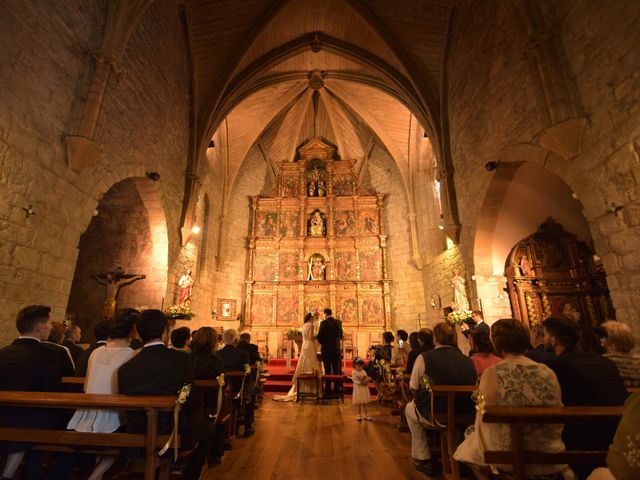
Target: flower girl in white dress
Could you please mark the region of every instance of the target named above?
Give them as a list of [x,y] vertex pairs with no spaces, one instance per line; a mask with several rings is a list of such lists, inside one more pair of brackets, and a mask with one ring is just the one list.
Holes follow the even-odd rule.
[[352,398],[353,403],[357,408],[357,420],[360,421],[363,419],[370,421],[373,419],[367,414],[367,404],[371,402],[371,397],[369,388],[369,384],[371,380],[364,369],[365,362],[362,358],[356,357],[353,361],[353,370],[351,376],[351,378],[354,384]]

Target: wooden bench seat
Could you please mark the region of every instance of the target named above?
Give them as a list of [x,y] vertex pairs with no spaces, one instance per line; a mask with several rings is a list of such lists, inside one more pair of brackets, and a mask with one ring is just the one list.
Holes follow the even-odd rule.
[[[319,393],[321,387],[319,382],[318,375],[310,373],[308,374],[301,374],[296,377],[296,402],[306,399],[311,399],[318,403],[320,395]],[[306,383],[311,383],[313,386],[313,392],[303,392],[301,388],[303,382]]]
[[446,399],[446,408],[444,412],[440,412],[435,415],[436,419],[442,427],[439,428],[440,434],[440,447],[444,477],[458,480],[460,476],[458,463],[453,458],[453,454],[459,445],[457,432],[464,431],[466,427],[473,424],[475,420],[475,413],[461,413],[455,411],[455,399],[462,397],[470,398],[473,393],[477,390],[477,386],[473,385],[432,385],[431,389],[434,399],[442,398]]
[[619,420],[622,415],[623,406],[615,407],[606,406],[600,407],[516,407],[486,406],[483,421],[487,423],[502,423],[510,425],[512,444],[511,451],[486,451],[484,457],[486,464],[512,464],[514,480],[525,480],[525,466],[531,464],[572,464],[604,460],[607,451],[566,451],[554,453],[535,451],[525,451],[524,446],[524,425],[531,424],[565,424],[589,422],[604,420]]
[[0,440],[23,441],[35,444],[35,448],[60,451],[73,451],[72,446],[82,447],[101,446],[116,448],[119,453],[123,448],[135,447],[145,449],[145,480],[154,480],[156,469],[161,463],[157,455],[158,450],[168,439],[169,435],[159,435],[157,431],[157,419],[159,411],[172,411],[176,404],[176,396],[144,396],[110,395],[58,392],[38,392],[2,391],[0,395],[0,405],[41,408],[75,409],[80,408],[103,409],[113,409],[131,411],[145,411],[147,419],[147,432],[142,434],[120,433],[95,433],[60,430],[33,429],[0,427]]

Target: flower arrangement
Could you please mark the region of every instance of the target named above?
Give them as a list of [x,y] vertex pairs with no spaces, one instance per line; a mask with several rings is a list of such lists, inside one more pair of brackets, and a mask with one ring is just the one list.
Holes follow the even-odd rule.
[[189,307],[180,305],[176,305],[171,307],[164,312],[166,317],[172,319],[185,319],[189,320],[195,315]]
[[457,325],[465,322],[471,318],[472,312],[469,310],[459,309],[453,311],[447,315],[446,320],[449,323],[453,325]]
[[296,337],[301,337],[302,333],[302,331],[301,329],[291,328],[287,333],[287,338],[289,339],[293,339]]

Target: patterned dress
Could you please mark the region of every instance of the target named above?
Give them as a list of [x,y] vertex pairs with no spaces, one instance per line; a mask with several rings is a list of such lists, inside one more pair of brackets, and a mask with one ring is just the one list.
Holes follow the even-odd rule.
[[[487,405],[512,406],[562,406],[560,386],[554,372],[545,365],[536,363],[526,357],[518,356],[501,362],[492,366],[484,372],[479,391],[486,399],[495,398],[495,402],[487,400]],[[505,424],[486,424],[482,422],[482,413],[477,413],[474,430],[457,449],[454,455],[455,460],[484,466],[484,450],[511,450],[511,438],[509,426]],[[561,437],[562,425],[528,425],[524,427],[524,450],[535,450],[547,452],[557,452],[565,450]],[[531,465],[526,467],[527,477],[550,474],[567,470],[567,465]],[[511,471],[511,465],[500,465],[500,470]]]

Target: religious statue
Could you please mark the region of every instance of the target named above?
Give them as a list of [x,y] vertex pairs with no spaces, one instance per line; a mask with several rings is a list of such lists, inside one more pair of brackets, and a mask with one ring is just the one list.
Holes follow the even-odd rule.
[[465,283],[466,283],[465,279],[461,276],[461,272],[459,268],[455,268],[453,273],[455,273],[451,280],[451,284],[453,288],[454,292],[454,299],[453,303],[459,307],[464,310],[469,310],[469,305],[466,292]]
[[519,265],[521,273],[522,276],[526,276],[529,277],[534,275],[527,256],[523,255],[520,259]]
[[192,270],[189,267],[187,271],[184,275],[182,275],[178,282],[179,288],[179,293],[178,306],[187,306],[187,303],[190,302],[194,281],[191,275]]
[[308,177],[309,180],[307,184],[307,193],[309,197],[322,197],[326,196],[326,185],[323,177],[325,173],[316,166]]
[[326,231],[325,226],[325,221],[322,217],[320,210],[315,210],[312,214],[309,221],[309,225],[308,232],[310,236],[324,236]]
[[100,284],[107,287],[107,291],[103,309],[103,318],[111,320],[115,319],[115,315],[117,310],[117,298],[122,287],[129,285],[139,280],[145,279],[147,275],[141,274],[125,274],[122,268],[118,267],[115,271],[106,272],[101,274],[90,276]]
[[324,258],[318,254],[314,254],[309,258],[308,265],[308,275],[307,280],[325,280],[325,269]]

